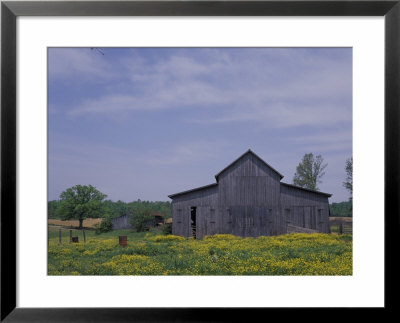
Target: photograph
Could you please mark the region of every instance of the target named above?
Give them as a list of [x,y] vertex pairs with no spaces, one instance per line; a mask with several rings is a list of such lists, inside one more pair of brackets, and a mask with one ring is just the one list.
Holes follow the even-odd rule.
[[47,47],[47,276],[353,276],[353,47]]
[[0,322],[239,322],[242,316],[249,318],[284,311],[286,316],[305,310],[375,310],[380,319],[397,308],[391,291],[399,279],[393,273],[399,227],[399,168],[400,0],[228,1],[46,1],[4,0],[1,4],[1,234]]

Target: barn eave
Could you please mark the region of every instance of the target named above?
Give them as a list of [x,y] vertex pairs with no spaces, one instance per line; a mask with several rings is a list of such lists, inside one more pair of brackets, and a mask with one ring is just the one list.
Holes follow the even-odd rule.
[[172,199],[173,199],[179,196],[183,195],[197,191],[198,191],[210,188],[218,185],[218,183],[214,183],[212,184],[211,184],[199,187],[185,191],[169,195],[167,196]]
[[305,188],[290,184],[282,182],[280,182],[280,184],[286,186],[297,189],[302,190],[309,192],[310,192],[322,195],[329,197],[330,197],[333,195],[329,193],[326,193],[309,189]]

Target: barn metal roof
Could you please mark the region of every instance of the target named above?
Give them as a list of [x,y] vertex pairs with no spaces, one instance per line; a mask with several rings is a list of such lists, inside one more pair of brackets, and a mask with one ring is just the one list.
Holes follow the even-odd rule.
[[218,183],[218,178],[222,173],[233,165],[242,158],[248,154],[251,154],[261,161],[261,162],[276,173],[280,176],[280,178],[281,180],[284,176],[281,174],[267,163],[250,149],[247,151],[227,166],[217,174],[216,173],[215,177]]
[[[217,174],[215,176],[217,183],[215,183],[203,186],[188,190],[173,194],[167,196],[172,199],[178,196],[197,191],[210,188],[218,185],[218,177],[226,170],[233,165],[242,158],[248,154],[251,154],[261,161],[261,162],[280,176],[281,180],[284,176],[277,171],[263,160],[259,156],[249,149],[248,151],[247,151],[227,166]],[[280,184],[297,189],[298,189],[330,197],[333,195],[331,194],[304,188],[290,184],[280,182]]]
[[310,192],[319,194],[324,195],[330,197],[332,196],[332,194],[326,193],[319,191],[317,191],[301,187],[295,185],[282,182],[280,184],[297,189],[298,189]]
[[174,198],[180,195],[181,195],[205,189],[218,185],[218,183],[215,183],[211,184],[203,186],[189,190],[177,193],[170,195],[167,196],[170,198]]

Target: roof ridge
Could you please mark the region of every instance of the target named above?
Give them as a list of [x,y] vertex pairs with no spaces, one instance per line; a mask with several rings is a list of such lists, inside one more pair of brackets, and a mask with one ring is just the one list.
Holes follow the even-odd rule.
[[280,176],[280,178],[281,180],[284,176],[275,169],[270,165],[267,163],[260,157],[250,149],[249,148],[246,152],[241,155],[227,166],[218,173],[215,176],[217,182],[218,182],[218,178],[220,174],[233,165],[242,158],[249,153],[253,155],[266,165],[267,167],[271,169],[275,172]]

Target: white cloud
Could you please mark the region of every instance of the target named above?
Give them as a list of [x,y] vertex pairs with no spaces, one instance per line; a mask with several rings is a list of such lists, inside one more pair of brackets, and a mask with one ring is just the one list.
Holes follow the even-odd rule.
[[165,109],[212,108],[221,112],[218,119],[213,115],[208,119],[197,121],[202,122],[222,122],[262,120],[274,125],[287,127],[299,125],[306,125],[321,122],[340,122],[348,119],[348,106],[343,105],[343,100],[351,101],[351,71],[347,62],[337,62],[319,57],[313,60],[306,56],[294,55],[292,51],[282,50],[278,51],[287,59],[286,64],[274,62],[278,57],[282,62],[283,58],[276,53],[248,50],[236,56],[227,51],[215,50],[205,50],[199,58],[187,50],[179,54],[172,55],[154,62],[147,61],[144,57],[133,56],[131,60],[125,59],[123,63],[132,83],[127,85],[133,90],[122,93],[108,93],[99,98],[87,99],[71,111],[72,116],[90,113],[114,113],[120,111],[128,111]]
[[[284,181],[290,182],[297,164],[305,152],[321,153],[330,165],[322,189],[330,192],[343,190],[341,186],[344,154],[351,149],[351,62],[323,55],[299,54],[294,51],[282,49],[272,51],[259,49],[223,50],[214,48],[195,53],[192,49],[179,49],[161,55],[155,50],[147,56],[140,50],[130,50],[128,55],[120,53],[114,57],[92,53],[89,49],[77,49],[59,52],[59,56],[50,61],[50,75],[61,90],[65,84],[58,81],[81,82],[89,84],[70,92],[78,94],[70,100],[54,97],[50,107],[51,117],[59,132],[72,131],[64,138],[56,136],[52,127],[49,154],[51,176],[50,191],[82,181],[99,185],[108,194],[115,190],[115,197],[130,200],[137,198],[165,199],[168,194],[215,182],[212,176],[250,148],[285,176]],[[155,130],[148,135],[142,132],[147,126]],[[98,135],[88,135],[92,131]]]

